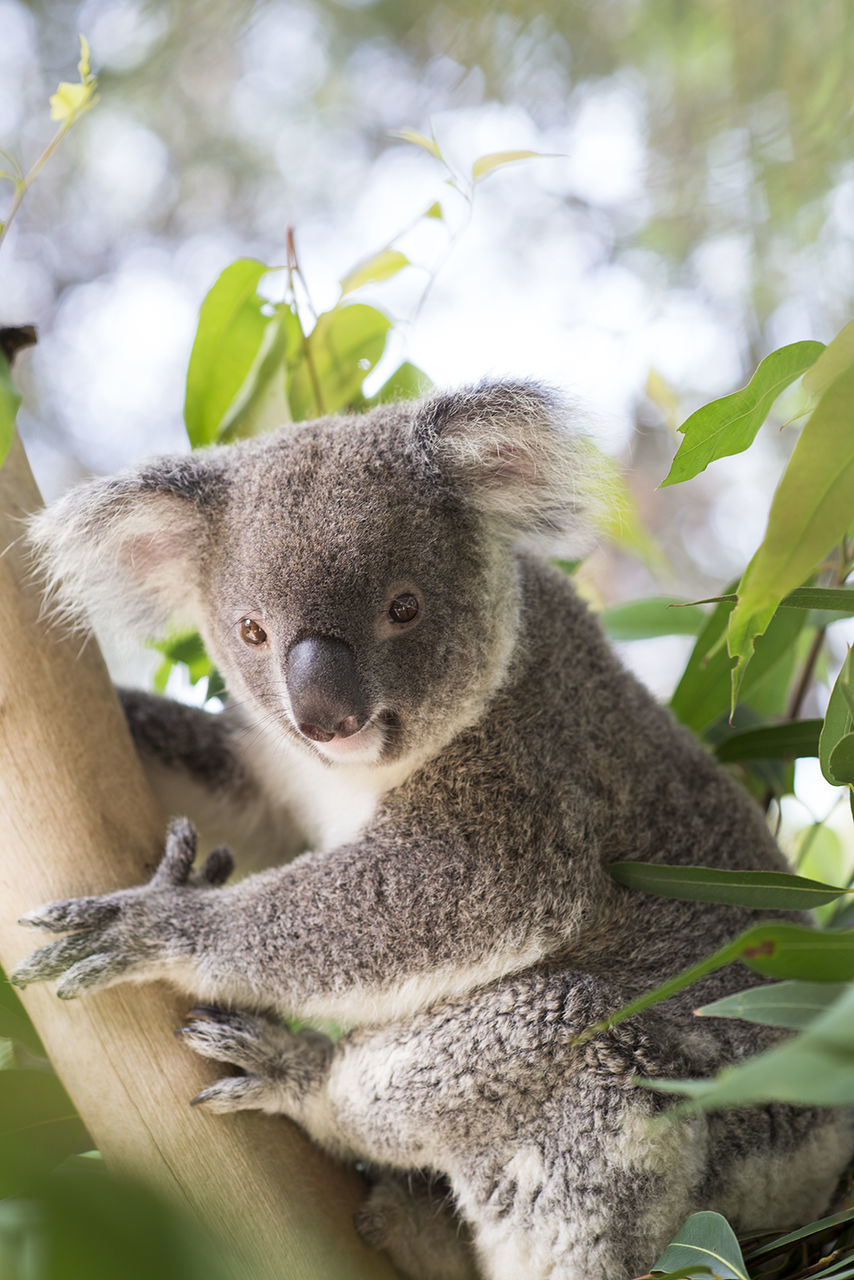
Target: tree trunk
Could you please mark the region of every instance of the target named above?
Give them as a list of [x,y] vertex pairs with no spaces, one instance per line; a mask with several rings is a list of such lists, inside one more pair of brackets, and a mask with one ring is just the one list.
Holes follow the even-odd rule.
[[[72,1002],[60,1002],[47,986],[28,987],[23,999],[55,1067],[109,1166],[134,1172],[186,1206],[234,1251],[234,1280],[392,1280],[390,1264],[359,1241],[350,1220],[364,1190],[355,1174],[331,1164],[289,1121],[245,1113],[220,1117],[189,1108],[187,1100],[223,1072],[187,1052],[171,1033],[184,1019],[187,1004],[165,985],[122,985]],[[121,711],[95,641],[62,635],[39,619],[39,601],[22,544],[19,518],[41,502],[18,439],[0,472],[0,551],[0,609],[0,963],[11,970],[40,940],[15,924],[22,912],[50,899],[104,892],[142,882],[160,859],[165,824],[139,766]]]

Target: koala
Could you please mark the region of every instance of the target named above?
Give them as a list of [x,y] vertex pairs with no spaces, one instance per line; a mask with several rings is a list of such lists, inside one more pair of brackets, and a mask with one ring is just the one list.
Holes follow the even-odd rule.
[[[365,1167],[374,1183],[356,1225],[414,1280],[627,1280],[646,1270],[692,1211],[717,1208],[741,1231],[785,1230],[824,1210],[854,1144],[850,1125],[835,1112],[775,1104],[654,1124],[667,1104],[636,1079],[706,1075],[772,1043],[780,1033],[729,1019],[695,1021],[692,1008],[759,979],[727,970],[633,1019],[585,1039],[585,1029],[756,923],[754,911],[635,895],[612,880],[607,864],[625,858],[750,870],[785,866],[758,806],[620,664],[566,575],[547,560],[555,539],[582,531],[593,492],[583,438],[557,397],[537,384],[501,382],[304,424],[186,456],[160,458],[75,490],[34,520],[31,533],[59,613],[148,636],[169,621],[197,626],[230,691],[226,710],[216,715],[141,693],[124,694],[128,722],[155,786],[176,819],[155,877],[143,887],[41,906],[24,923],[67,936],[37,950],[15,973],[18,985],[56,978],[64,999],[120,982],[167,978],[197,1003],[180,1034],[196,1053],[238,1067],[194,1100],[219,1112],[248,1108],[288,1115],[335,1158]],[[220,847],[195,871],[196,824],[208,841],[226,840],[265,868],[228,883],[232,858]],[[291,1029],[286,1019],[343,1024],[344,1035]]]

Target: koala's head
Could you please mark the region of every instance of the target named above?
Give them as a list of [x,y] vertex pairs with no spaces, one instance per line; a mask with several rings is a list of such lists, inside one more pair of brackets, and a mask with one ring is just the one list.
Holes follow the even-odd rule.
[[579,510],[580,451],[553,396],[533,384],[495,384],[377,409],[359,417],[328,418],[187,456],[156,459],[114,478],[83,485],[33,520],[32,536],[62,610],[150,635],[169,620],[197,625],[230,690],[268,730],[288,736],[331,762],[379,762],[432,752],[479,716],[504,678],[517,638],[519,610],[517,544],[571,527]]

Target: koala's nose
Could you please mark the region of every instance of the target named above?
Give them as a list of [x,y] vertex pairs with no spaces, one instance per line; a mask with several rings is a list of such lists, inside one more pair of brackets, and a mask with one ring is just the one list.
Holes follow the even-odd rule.
[[312,740],[326,742],[337,736],[348,737],[360,730],[367,718],[365,703],[357,675],[353,650],[343,641],[332,637],[311,636],[293,646],[287,656],[285,668],[286,682],[294,716],[301,732]]

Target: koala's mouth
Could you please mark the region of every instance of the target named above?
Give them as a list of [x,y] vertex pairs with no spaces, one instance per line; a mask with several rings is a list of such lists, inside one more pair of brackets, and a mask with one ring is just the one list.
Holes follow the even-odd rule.
[[387,710],[381,710],[370,717],[357,732],[343,735],[336,735],[324,741],[313,740],[312,746],[329,761],[360,763],[376,763],[387,760],[397,754],[395,747],[399,737],[400,725],[399,719],[395,713]]

